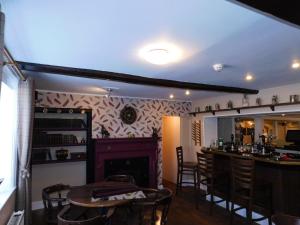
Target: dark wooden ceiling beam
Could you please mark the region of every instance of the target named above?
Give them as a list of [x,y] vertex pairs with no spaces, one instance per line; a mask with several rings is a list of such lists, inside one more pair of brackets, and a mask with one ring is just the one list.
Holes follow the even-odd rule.
[[78,68],[48,65],[34,63],[24,62],[17,61],[16,63],[21,70],[26,71],[46,73],[72,76],[88,78],[121,82],[133,84],[145,85],[161,87],[174,88],[193,90],[204,91],[222,92],[231,93],[256,94],[259,92],[257,90],[235,87],[215,85],[206,84],[198,83],[185,82],[173,80],[150,78],[146,77],[113,72],[95,70]]
[[228,0],[232,2],[259,12],[265,15],[277,18],[282,21],[285,21],[291,24],[297,25],[298,28],[300,25],[300,1],[296,0],[270,0],[272,1],[264,0]]

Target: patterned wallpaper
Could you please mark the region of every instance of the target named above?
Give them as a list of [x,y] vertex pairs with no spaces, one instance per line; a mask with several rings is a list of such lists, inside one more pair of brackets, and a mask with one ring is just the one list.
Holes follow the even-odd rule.
[[[108,98],[100,96],[80,95],[59,93],[39,92],[37,96],[36,106],[43,107],[49,107],[80,108],[92,108],[92,130],[93,138],[101,138],[101,125],[104,125],[109,132],[111,137],[128,137],[128,134],[133,134],[137,137],[151,137],[153,127],[157,128],[159,136],[161,136],[162,124],[162,116],[183,116],[190,112],[192,106],[190,102],[181,102],[162,100],[140,99],[136,99],[113,97]],[[137,110],[137,120],[133,124],[129,125],[123,123],[120,118],[120,112],[124,106],[131,106]],[[162,180],[161,171],[162,166],[161,161],[162,156],[161,153],[161,143],[160,141],[159,152],[159,164],[158,168],[159,176],[158,180],[160,185]]]

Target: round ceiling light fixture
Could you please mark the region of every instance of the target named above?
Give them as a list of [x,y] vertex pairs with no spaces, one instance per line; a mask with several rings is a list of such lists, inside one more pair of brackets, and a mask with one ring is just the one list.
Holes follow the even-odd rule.
[[142,48],[139,52],[140,57],[144,59],[148,62],[152,64],[159,65],[163,65],[176,62],[182,59],[182,52],[180,48],[173,44],[165,42],[161,42],[163,43],[156,43],[150,44]]
[[292,63],[291,67],[294,69],[299,69],[300,67],[300,63],[296,61]]
[[189,96],[190,95],[190,91],[188,90],[186,90],[185,93],[185,95]]
[[253,75],[249,74],[246,74],[245,79],[247,81],[252,81],[253,79]]
[[174,95],[172,94],[170,94],[169,98],[172,99],[174,98]]

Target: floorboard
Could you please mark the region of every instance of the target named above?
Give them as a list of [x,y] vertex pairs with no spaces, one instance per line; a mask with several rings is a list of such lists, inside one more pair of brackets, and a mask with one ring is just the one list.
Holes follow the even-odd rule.
[[[204,200],[200,202],[198,210],[195,207],[194,193],[192,188],[185,188],[176,196],[174,195],[173,201],[169,212],[168,219],[168,225],[220,225],[229,224],[229,213],[223,208],[215,205],[213,212],[213,216],[209,216],[209,202]],[[43,210],[35,210],[32,214],[32,225],[46,225],[44,218]],[[235,217],[235,225],[241,225],[246,224],[245,218],[239,217]],[[175,185],[171,183],[165,182],[164,185],[170,188],[175,192]],[[120,223],[115,225],[121,225]]]

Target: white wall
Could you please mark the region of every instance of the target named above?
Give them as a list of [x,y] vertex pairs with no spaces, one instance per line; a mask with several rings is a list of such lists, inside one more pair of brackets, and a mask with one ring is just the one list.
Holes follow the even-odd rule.
[[[213,140],[217,140],[217,125],[216,118],[218,117],[240,115],[247,115],[265,113],[272,113],[271,109],[266,107],[267,108],[261,108],[242,110],[240,114],[235,111],[217,112],[215,116],[210,113],[198,114],[192,118],[192,121],[197,120],[202,120],[202,146],[209,146]],[[281,86],[278,87],[260,90],[257,95],[248,95],[250,106],[256,105],[255,101],[257,97],[260,97],[262,101],[262,104],[270,104],[273,95],[277,95],[280,103],[285,102],[289,102],[289,96],[295,94],[300,94],[300,83],[296,83],[296,84]],[[216,103],[220,104],[221,109],[227,108],[227,103],[230,99],[233,103],[234,107],[241,107],[243,95],[241,94],[225,94],[220,96],[202,99],[195,101],[193,101],[192,106],[193,111],[196,107],[200,106],[203,111],[206,105],[211,105],[213,108]],[[288,106],[284,106],[276,107],[275,110],[276,113],[287,112],[300,112],[300,104],[298,105]],[[193,154],[201,149],[201,147],[192,145],[192,149],[194,150]]]

